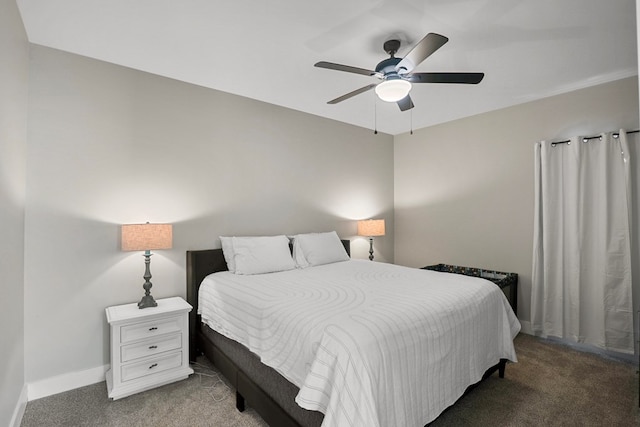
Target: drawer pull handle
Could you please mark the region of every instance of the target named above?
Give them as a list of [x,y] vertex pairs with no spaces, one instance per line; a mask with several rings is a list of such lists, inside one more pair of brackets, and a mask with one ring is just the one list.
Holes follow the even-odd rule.
[[156,349],[159,347],[156,345],[151,345],[153,346],[149,346],[149,349]]
[[159,329],[156,327],[153,327],[149,328],[149,331],[153,331]]
[[150,365],[148,369],[151,369],[157,366],[159,364],[155,363],[151,365],[151,367]]

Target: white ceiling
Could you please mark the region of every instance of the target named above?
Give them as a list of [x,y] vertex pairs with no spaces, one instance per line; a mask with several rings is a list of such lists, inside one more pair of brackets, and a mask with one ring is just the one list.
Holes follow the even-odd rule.
[[[313,2],[296,0],[17,0],[30,42],[333,119],[395,135],[416,129],[637,74],[635,0],[322,0]],[[387,38],[403,39],[400,57],[430,31],[449,37],[449,42],[418,66],[415,71],[482,71],[486,78],[478,85],[415,84],[411,93],[415,109],[401,113],[396,105],[376,101],[373,90],[332,106],[325,102],[373,82],[377,78],[313,67],[321,60],[371,69],[388,55],[381,48]]]

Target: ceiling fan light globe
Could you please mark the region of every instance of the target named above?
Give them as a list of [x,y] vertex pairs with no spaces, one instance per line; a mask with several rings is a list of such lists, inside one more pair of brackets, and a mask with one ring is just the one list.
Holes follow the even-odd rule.
[[389,102],[398,102],[408,95],[412,87],[411,83],[405,80],[399,79],[393,79],[391,80],[386,80],[376,86],[375,91],[377,95],[382,101]]

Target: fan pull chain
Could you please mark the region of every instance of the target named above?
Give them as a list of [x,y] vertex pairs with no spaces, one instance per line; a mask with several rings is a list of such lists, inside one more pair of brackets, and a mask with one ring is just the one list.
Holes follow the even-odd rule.
[[376,135],[378,134],[377,127],[377,101],[375,95],[374,96],[374,135]]
[[413,107],[410,111],[410,135],[413,135]]

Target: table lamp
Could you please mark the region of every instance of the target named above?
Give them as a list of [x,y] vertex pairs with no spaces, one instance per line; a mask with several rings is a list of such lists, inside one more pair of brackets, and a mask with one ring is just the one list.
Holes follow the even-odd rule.
[[370,243],[369,258],[371,261],[374,259],[373,250],[373,237],[381,236],[385,236],[385,223],[384,219],[371,219],[367,220],[362,220],[358,221],[358,236],[364,236],[369,237]]
[[121,249],[124,251],[144,251],[145,263],[145,273],[143,277],[145,280],[144,286],[145,294],[137,305],[139,309],[150,307],[156,307],[157,303],[149,292],[152,286],[150,280],[152,276],[150,272],[150,264],[151,250],[164,249],[170,249],[172,246],[172,224],[151,224],[147,222],[146,224],[130,224],[122,225],[122,236]]

